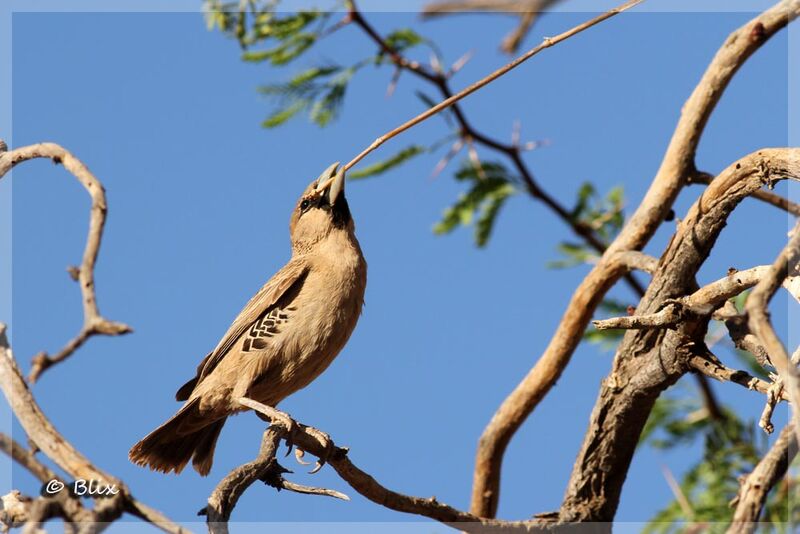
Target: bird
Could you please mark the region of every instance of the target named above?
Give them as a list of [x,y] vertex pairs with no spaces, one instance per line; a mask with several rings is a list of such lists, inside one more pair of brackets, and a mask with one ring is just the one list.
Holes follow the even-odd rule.
[[362,311],[366,286],[367,265],[355,233],[355,226],[345,195],[345,172],[338,162],[330,166],[305,189],[290,216],[291,259],[250,299],[213,350],[198,365],[195,377],[178,389],[175,400],[186,401],[176,414],[132,447],[128,457],[133,463],[165,473],[180,473],[191,459],[194,470],[204,476],[210,472],[216,443],[227,417],[247,409],[237,400],[243,397],[274,407],[285,398],[308,385],[326,369],[347,343]]

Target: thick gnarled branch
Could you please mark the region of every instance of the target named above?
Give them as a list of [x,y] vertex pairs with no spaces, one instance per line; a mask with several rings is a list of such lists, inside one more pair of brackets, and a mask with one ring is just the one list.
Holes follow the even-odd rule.
[[[555,334],[535,365],[497,410],[481,436],[476,457],[472,495],[471,511],[477,515],[493,517],[497,509],[502,461],[507,446],[516,431],[557,381],[570,359],[592,315],[606,293],[622,275],[612,258],[620,251],[643,249],[670,211],[678,193],[695,171],[695,153],[707,121],[728,84],[745,61],[770,38],[800,14],[800,1],[784,0],[732,33],[719,50],[682,109],[681,115],[658,171],[642,202],[600,260],[575,290]],[[595,516],[585,507],[581,513],[564,515],[589,520]]]
[[[561,521],[611,521],[614,516],[622,487],[641,432],[658,395],[692,368],[690,362],[703,346],[707,325],[713,306],[704,310],[706,317],[678,322],[673,329],[628,330],[617,351],[610,375],[605,379],[593,412],[583,445],[574,468],[561,510]],[[763,149],[747,156],[729,166],[712,182],[682,220],[661,259],[660,266],[637,310],[640,315],[654,314],[670,303],[697,292],[695,276],[709,255],[728,218],[742,200],[763,186],[783,179],[800,177],[800,149]],[[718,283],[721,288],[731,284],[738,291],[742,285],[734,281]],[[709,298],[723,298],[727,293],[712,291]]]

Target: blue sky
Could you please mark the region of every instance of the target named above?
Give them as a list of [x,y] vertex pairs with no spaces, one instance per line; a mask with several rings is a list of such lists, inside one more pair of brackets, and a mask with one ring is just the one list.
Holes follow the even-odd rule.
[[[13,146],[48,140],[60,143],[85,161],[106,186],[111,212],[96,274],[100,309],[108,318],[129,323],[136,332],[120,339],[95,339],[35,385],[34,394],[57,428],[100,467],[127,481],[135,495],[180,522],[191,522],[222,475],[256,455],[263,425],[251,413],[231,418],[222,435],[211,475],[203,479],[189,469],[178,477],[152,473],[127,462],[128,447],[177,410],[173,395],[249,298],[289,257],[288,216],[298,195],[331,161],[347,161],[377,136],[423,110],[413,91],[428,87],[405,74],[390,101],[384,96],[392,69],[363,68],[349,88],[340,120],[322,130],[302,119],[270,132],[258,125],[272,108],[254,89],[324,60],[356,61],[375,51],[356,29],[341,30],[298,64],[281,70],[241,62],[236,44],[207,29],[200,13],[18,13],[13,15],[13,129]],[[301,421],[329,432],[338,444],[351,447],[351,460],[392,489],[467,508],[476,440],[492,414],[545,348],[574,287],[589,269],[550,270],[545,266],[570,232],[541,205],[521,196],[511,200],[500,216],[488,248],[476,249],[469,229],[438,237],[430,229],[461,190],[448,173],[429,179],[440,154],[420,157],[385,176],[349,184],[347,193],[370,270],[365,311],[349,344],[326,374],[280,406]],[[524,157],[542,186],[570,206],[581,183],[590,179],[602,191],[624,184],[629,214],[654,176],[682,104],[723,39],[751,14],[625,14],[545,52],[467,100],[463,106],[474,126],[506,140],[515,120],[521,120],[523,139],[549,139],[551,144]],[[61,169],[40,160],[17,167],[13,179],[13,345],[26,370],[32,353],[57,350],[81,325],[79,293],[63,268],[80,260],[88,218],[86,193]],[[614,354],[581,344],[561,380],[512,441],[504,463],[500,517],[521,518],[558,508],[598,390]],[[714,173],[754,149],[787,145],[787,35],[774,37],[738,74],[709,123],[698,154],[698,168]],[[233,513],[235,521],[415,521],[414,517],[388,511],[359,497],[328,468],[309,478],[298,465],[293,480],[336,488],[353,497],[349,503],[252,486]],[[473,48],[476,55],[452,82],[460,88],[505,62],[496,45],[514,23],[505,17],[462,16],[424,24],[410,13],[370,13],[369,18],[381,32],[409,25],[434,39],[451,62]],[[772,261],[785,240],[788,217],[774,209],[747,200],[730,220],[699,280],[721,278],[729,266],[743,268]],[[618,515],[620,521],[645,521],[671,498],[661,465],[679,474],[699,453],[691,447],[669,454],[640,449],[629,474]],[[412,143],[431,143],[447,134],[442,120],[435,118],[388,144],[369,163]],[[758,419],[761,397],[735,386],[714,384],[715,391],[747,417]],[[527,42],[568,29],[591,15],[572,13],[544,17]],[[12,486],[36,494],[39,486],[23,471],[14,467]],[[646,251],[658,257],[672,232],[667,222]],[[675,206],[680,218],[702,189],[686,188]],[[777,300],[773,317],[786,333],[788,303]],[[675,386],[695,396],[693,380]],[[621,285],[613,295],[630,300],[631,292]]]

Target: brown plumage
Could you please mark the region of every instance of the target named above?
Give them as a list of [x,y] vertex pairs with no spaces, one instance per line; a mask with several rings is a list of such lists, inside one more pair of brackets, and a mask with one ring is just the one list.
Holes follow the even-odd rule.
[[197,368],[197,375],[178,390],[175,399],[186,402],[174,416],[134,446],[128,455],[134,463],[167,473],[171,471],[179,474],[191,458],[196,470],[203,476],[210,471],[216,441],[227,417],[245,409],[236,399],[247,397],[273,407],[283,399],[307,385],[324,371],[344,346],[353,330],[361,312],[366,282],[366,264],[354,233],[354,226],[344,192],[344,173],[335,163],[306,189],[291,216],[290,227],[293,254],[291,260],[267,282],[242,310],[214,350],[206,356]]

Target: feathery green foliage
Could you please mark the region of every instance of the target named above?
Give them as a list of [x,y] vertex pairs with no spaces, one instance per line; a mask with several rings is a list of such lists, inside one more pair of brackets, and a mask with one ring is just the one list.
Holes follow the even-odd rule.
[[[589,228],[605,243],[611,242],[619,232],[624,224],[624,195],[622,187],[616,187],[610,190],[605,196],[601,196],[590,182],[585,182],[578,191],[576,202],[570,213],[570,218],[573,222]],[[563,259],[548,262],[549,268],[565,268],[593,262],[598,258],[598,253],[584,243],[561,242],[557,247]]]
[[495,162],[487,162],[477,165],[471,161],[467,161],[456,174],[457,180],[469,183],[469,189],[460,195],[454,204],[445,210],[441,221],[434,226],[434,232],[438,234],[448,233],[460,226],[469,226],[476,214],[474,234],[477,246],[481,247],[485,246],[489,238],[499,211],[509,197],[517,193],[517,189],[513,184],[514,179],[503,165]]

